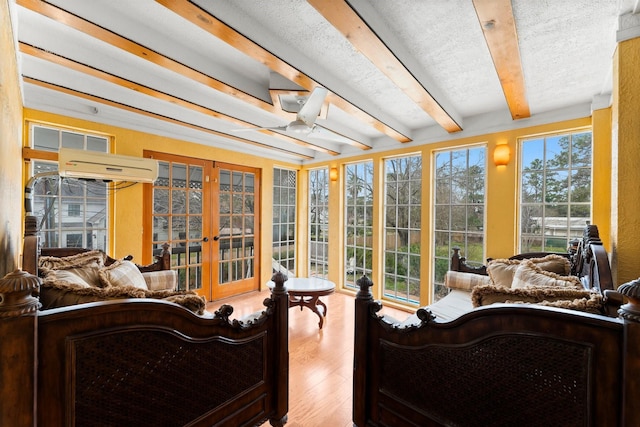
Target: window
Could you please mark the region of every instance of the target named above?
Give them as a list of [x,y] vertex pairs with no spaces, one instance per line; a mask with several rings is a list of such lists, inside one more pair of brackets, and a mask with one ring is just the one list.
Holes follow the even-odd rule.
[[68,207],[68,216],[71,217],[78,217],[80,216],[81,208],[80,210],[81,205],[79,204],[69,204]]
[[520,252],[550,251],[565,252],[571,240],[582,236],[582,230],[591,217],[591,175],[592,153],[592,132],[582,130],[573,132],[526,139],[521,141],[520,226]]
[[273,246],[272,251],[273,271],[296,272],[296,207],[297,171],[274,168],[274,173],[273,196]]
[[327,278],[328,274],[328,197],[329,177],[327,168],[309,170],[309,246],[308,250],[309,254],[309,276],[316,277]]
[[447,289],[444,285],[444,275],[449,268],[450,258],[454,247],[460,248],[462,255],[466,257],[469,264],[482,265],[484,258],[484,223],[485,203],[486,147],[472,148],[439,152],[435,154],[434,181],[434,257],[433,268],[434,302],[446,295]]
[[385,255],[384,296],[393,299],[414,304],[418,304],[420,300],[420,254],[421,220],[422,164],[422,157],[414,156],[389,159],[385,161]]
[[372,267],[373,206],[373,161],[345,165],[345,233],[346,242],[345,247],[345,258],[346,262],[344,284],[348,287],[356,288],[356,280],[364,274],[370,274]]
[[[108,184],[101,181],[91,181],[66,178],[61,179],[55,173],[58,169],[57,163],[35,159],[31,161],[33,176],[43,173],[53,173],[36,179],[33,189],[33,213],[38,218],[42,247],[83,247],[95,249],[108,250],[108,201],[107,194]],[[31,124],[31,144],[34,150],[56,152],[62,147],[108,152],[108,138],[101,136]]]

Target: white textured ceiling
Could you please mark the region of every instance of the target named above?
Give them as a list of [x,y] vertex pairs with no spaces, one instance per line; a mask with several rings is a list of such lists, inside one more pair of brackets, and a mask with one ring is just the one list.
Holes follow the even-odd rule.
[[[198,5],[202,10],[197,19],[216,18],[252,42],[365,113],[411,140],[408,144],[418,145],[451,138],[587,115],[593,97],[609,93],[618,16],[629,9],[631,0],[512,0],[526,93],[532,117],[513,121],[472,0],[388,1],[351,0],[347,3],[434,99],[457,121],[463,131],[449,134],[403,90],[317,10],[304,0],[196,0],[192,3],[175,0],[189,6]],[[27,107],[264,156],[303,163],[363,153],[363,147],[378,150],[404,145],[396,138],[332,102],[316,123],[360,143],[360,147],[341,137],[297,141],[255,131],[237,132],[238,128],[284,126],[294,118],[263,108],[273,101],[269,89],[304,89],[237,47],[232,46],[154,0],[52,0],[54,15],[46,17],[39,0],[16,0],[19,41],[40,51],[54,54],[58,61],[20,49],[20,66],[24,78],[24,102]],[[177,71],[96,36],[94,30],[77,30],[60,18],[67,13],[99,26],[238,92],[229,94],[182,71]],[[108,75],[148,88],[154,95],[114,82]],[[94,72],[68,65],[64,60],[90,67]],[[190,103],[171,102],[166,96]]]

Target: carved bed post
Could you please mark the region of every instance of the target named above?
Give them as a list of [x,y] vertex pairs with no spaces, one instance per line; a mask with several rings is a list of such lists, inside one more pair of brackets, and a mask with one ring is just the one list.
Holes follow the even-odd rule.
[[[356,283],[359,288],[355,301],[355,322],[354,341],[353,396],[365,396],[367,388],[366,365],[368,348],[367,344],[368,332],[368,317],[371,315],[369,309],[373,299],[370,289],[373,283],[367,276],[363,275]],[[365,426],[365,419],[366,409],[364,406],[365,402],[359,399],[353,399],[352,420],[355,426]]]
[[638,421],[637,414],[637,397],[640,396],[640,279],[621,285],[618,289],[619,292],[628,298],[630,302],[620,307],[618,313],[624,320],[624,362],[622,378],[623,384],[622,421],[622,425],[627,426],[637,426]]
[[288,328],[289,297],[284,282],[289,278],[281,272],[277,272],[273,275],[272,280],[275,284],[271,291],[271,298],[275,306],[276,311],[275,328],[275,340],[277,341],[275,348],[280,349],[279,353],[275,355],[276,366],[274,368],[276,375],[280,378],[286,378],[286,381],[280,382],[276,395],[276,416],[269,420],[271,425],[275,427],[281,427],[287,422],[288,416],[288,390],[289,384],[288,377],[289,373]]
[[0,358],[1,362],[0,367],[0,426],[36,426],[37,338],[37,310],[40,302],[31,294],[40,286],[40,279],[23,271],[17,270],[0,279]]
[[23,249],[22,269],[25,271],[37,276],[38,274],[37,267],[37,263],[39,252],[39,242],[37,222],[37,218],[32,215],[27,215],[25,218],[25,225]]

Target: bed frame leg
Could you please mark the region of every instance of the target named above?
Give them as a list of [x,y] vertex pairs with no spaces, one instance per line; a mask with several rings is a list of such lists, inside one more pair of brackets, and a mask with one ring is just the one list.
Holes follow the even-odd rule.
[[[369,288],[374,284],[367,276],[363,276],[355,282],[359,288],[355,301],[355,320],[354,343],[353,391],[353,396],[365,396],[367,389],[366,365],[368,348],[367,344],[368,330],[369,305],[374,300]],[[366,410],[363,399],[353,399],[352,416],[353,425],[364,427],[366,423]]]
[[622,285],[618,288],[618,292],[627,297],[629,301],[627,304],[621,306],[618,312],[620,316],[624,319],[624,349],[623,386],[622,421],[621,425],[626,426],[637,426],[638,421],[637,414],[637,398],[631,398],[640,396],[640,278]]
[[0,387],[0,426],[35,426],[37,422],[36,418],[37,378],[36,374],[37,356],[37,311],[40,301],[31,295],[40,286],[40,279],[19,269],[0,279],[0,361],[0,377],[2,381]]

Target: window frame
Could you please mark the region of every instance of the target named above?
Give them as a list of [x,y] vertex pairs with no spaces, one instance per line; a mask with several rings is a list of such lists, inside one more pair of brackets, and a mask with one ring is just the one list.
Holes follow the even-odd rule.
[[[384,263],[382,295],[384,299],[412,306],[418,306],[420,302],[420,281],[421,259],[420,247],[422,204],[422,188],[423,182],[422,167],[423,157],[421,152],[409,153],[400,156],[388,157],[383,159],[383,184],[384,194],[382,227],[384,231],[383,255]],[[414,170],[409,166],[409,175],[405,181],[408,185],[409,197],[401,203],[390,204],[390,182],[387,165],[391,162],[419,158],[420,167],[414,169],[420,175],[416,178],[413,174]],[[398,241],[403,239],[401,234],[396,230],[406,230],[406,249],[402,250],[404,246],[398,246]],[[406,227],[398,227],[398,221],[405,221],[404,214],[406,210]],[[419,194],[419,203],[415,203],[411,198],[411,194]],[[396,225],[392,227],[388,226],[388,221],[395,220]],[[394,233],[394,242],[390,242],[389,237],[390,233]],[[403,181],[398,179],[396,173],[396,178],[393,182],[397,184]],[[417,185],[417,190],[412,189],[414,181]],[[396,201],[398,201],[398,191],[396,191]],[[393,209],[394,216],[389,216]],[[412,211],[419,214],[414,216]],[[406,288],[406,292],[401,289]]]
[[[517,252],[535,252],[542,251],[565,252],[572,241],[581,237],[585,224],[591,221],[593,210],[593,133],[592,127],[584,127],[549,133],[523,137],[518,139],[519,157],[518,207],[517,230]],[[526,169],[524,156],[526,152],[524,145],[539,140],[543,142],[543,156],[541,160],[542,167],[537,169]],[[558,153],[550,160],[548,155],[547,140],[556,139],[559,146],[562,138],[569,137],[567,150],[569,154],[567,160],[566,167],[552,167],[555,161],[563,153]],[[566,201],[561,199],[554,202],[549,199],[548,185],[549,177],[552,173],[558,176],[566,175]],[[582,171],[582,177],[587,169],[589,178],[588,201],[572,201],[574,190],[572,186],[573,177]],[[524,217],[528,212],[532,212],[536,205],[540,210],[540,224],[541,234],[532,233],[523,233]],[[584,153],[575,153],[574,149],[574,136],[590,134],[588,165],[579,161],[574,162],[574,156],[580,158],[584,161]],[[538,202],[524,201],[525,197],[539,197],[525,194],[524,188],[527,181],[527,176],[531,175],[531,187],[535,181],[534,174],[539,174],[541,178],[541,191]],[[566,208],[566,227],[553,226],[551,218],[563,218],[559,216],[546,215],[555,207],[560,212]],[[571,212],[576,212],[588,208],[589,216],[573,216]],[[551,226],[555,230],[552,235],[544,232]],[[525,239],[531,242],[538,238],[539,246],[534,243],[525,244]],[[559,235],[557,230],[565,230],[565,235]],[[558,193],[553,197],[564,197]],[[562,239],[563,245],[558,245]],[[550,240],[555,243],[549,245]],[[551,167],[546,166],[551,163]]]
[[[329,169],[327,166],[308,170],[308,243],[308,275],[311,277],[328,278],[329,270],[329,255],[328,246],[329,224]],[[312,240],[315,235],[316,239]]]
[[[433,182],[432,207],[433,211],[432,226],[432,278],[433,282],[432,293],[433,303],[446,295],[448,291],[444,284],[444,276],[449,267],[451,257],[454,247],[458,247],[470,265],[482,265],[486,257],[486,246],[487,194],[488,152],[487,143],[449,148],[432,152],[432,178]],[[482,183],[481,193],[470,197],[468,185],[463,195],[459,193],[454,204],[454,192],[462,186],[455,186],[454,161],[454,153],[465,153],[465,166],[458,178],[463,177],[465,183],[470,183],[472,177],[483,177]],[[449,154],[449,170],[447,174],[438,177],[438,156]],[[464,210],[465,225],[463,230],[456,230],[452,224],[454,212],[460,213]],[[482,212],[481,215],[472,215],[476,220],[481,217],[480,231],[469,229],[470,212],[477,214],[480,208]],[[483,150],[476,156],[479,164],[471,165],[470,156],[472,150]],[[438,185],[441,181],[446,181],[447,189],[444,195],[439,196]],[[478,166],[482,163],[480,174],[470,174],[470,166]],[[446,211],[448,219],[446,228],[442,226],[443,220],[439,214]],[[470,241],[476,241],[474,250],[470,250]],[[477,250],[477,240],[480,240],[480,254]],[[446,244],[442,241],[446,235]]]
[[[297,234],[298,220],[297,209],[298,205],[297,188],[299,179],[297,170],[280,167],[273,167],[273,208],[272,227],[273,231],[272,242],[272,261],[273,259],[272,272],[275,272],[276,261],[279,265],[278,269],[284,269],[288,272],[295,274],[297,265]],[[283,243],[288,247],[284,257],[282,253],[282,248]],[[282,229],[286,230],[287,238],[282,241]],[[284,184],[291,184],[291,178],[293,175],[293,186]],[[280,246],[276,254],[276,242]],[[286,192],[286,197],[283,197],[283,192]],[[290,220],[293,211],[293,221]],[[276,230],[280,230],[277,237]],[[287,179],[283,184],[283,178]]]
[[[112,191],[112,185],[105,182],[80,180],[56,177],[57,165],[57,153],[61,147],[77,148],[100,152],[109,153],[113,138],[108,135],[81,129],[32,122],[28,122],[29,168],[31,177],[37,176],[40,170],[49,174],[37,177],[32,183],[32,208],[35,212],[43,196],[38,193],[45,180],[51,182],[56,181],[56,195],[45,197],[54,202],[50,207],[56,210],[52,223],[53,227],[43,228],[39,225],[39,232],[41,236],[41,243],[47,247],[66,247],[67,236],[71,234],[82,234],[82,247],[110,251],[112,242]],[[40,144],[36,139],[39,132],[49,133],[48,143]],[[69,207],[76,204],[80,206],[80,216],[70,215]],[[90,226],[89,218],[96,218],[104,225],[99,227]],[[92,213],[91,207],[97,201],[101,211]],[[75,218],[73,225],[65,226],[65,218]],[[82,195],[68,194],[79,189],[82,191]],[[39,221],[44,224],[44,216]],[[47,238],[42,237],[47,234]]]

